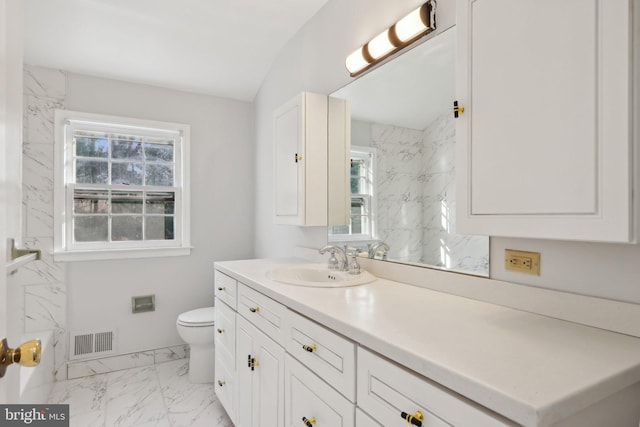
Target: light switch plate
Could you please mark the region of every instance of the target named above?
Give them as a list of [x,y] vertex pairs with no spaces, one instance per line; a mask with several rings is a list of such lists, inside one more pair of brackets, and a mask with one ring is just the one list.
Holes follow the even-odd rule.
[[540,253],[520,251],[517,250],[505,249],[505,270],[530,274],[540,276]]

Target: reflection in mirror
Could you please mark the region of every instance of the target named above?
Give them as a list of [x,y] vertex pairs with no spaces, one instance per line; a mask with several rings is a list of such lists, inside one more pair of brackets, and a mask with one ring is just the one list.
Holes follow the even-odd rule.
[[[357,247],[370,256],[399,262],[424,265],[478,275],[488,275],[488,237],[455,234],[455,125],[451,108],[455,94],[455,27],[436,36],[335,92],[330,97],[350,100],[351,109],[351,223],[329,227],[329,242]],[[385,242],[388,248],[378,242]]]

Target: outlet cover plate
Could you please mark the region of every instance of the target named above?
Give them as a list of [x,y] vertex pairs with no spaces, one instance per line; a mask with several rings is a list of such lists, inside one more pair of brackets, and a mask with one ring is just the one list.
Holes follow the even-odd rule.
[[509,249],[505,249],[505,270],[535,275],[540,275],[540,253],[534,252],[528,252]]

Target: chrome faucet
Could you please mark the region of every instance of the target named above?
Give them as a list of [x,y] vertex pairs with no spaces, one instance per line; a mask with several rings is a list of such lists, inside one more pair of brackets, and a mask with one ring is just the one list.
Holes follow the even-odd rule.
[[381,241],[373,244],[370,248],[368,253],[368,257],[371,259],[375,259],[375,257],[379,254],[381,248],[382,250],[382,260],[386,260],[387,258],[387,254],[390,249],[389,245]]
[[[330,257],[328,261],[328,268],[333,270],[346,271],[348,270],[347,261],[347,257],[344,250],[341,247],[333,245],[327,245],[319,249],[319,254],[325,254],[328,250],[330,253]],[[336,257],[336,253],[340,255],[340,261]]]

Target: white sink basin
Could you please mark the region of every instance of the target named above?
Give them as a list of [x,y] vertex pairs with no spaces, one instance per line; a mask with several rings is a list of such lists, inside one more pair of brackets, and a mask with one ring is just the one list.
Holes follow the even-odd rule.
[[306,264],[304,265],[299,265],[283,267],[269,271],[266,276],[275,281],[298,286],[319,287],[345,287],[359,285],[369,283],[377,278],[367,271],[361,271],[361,273],[356,275],[349,274],[349,272],[343,271],[330,270],[323,264]]

